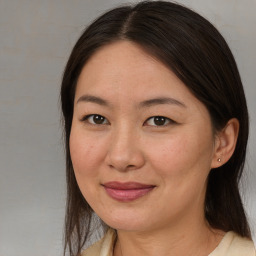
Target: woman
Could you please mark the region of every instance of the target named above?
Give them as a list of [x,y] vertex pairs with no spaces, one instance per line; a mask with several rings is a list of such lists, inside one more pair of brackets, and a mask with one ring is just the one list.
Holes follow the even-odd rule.
[[212,25],[199,15],[180,5],[162,1],[146,2],[131,6],[127,6],[114,9],[101,16],[86,29],[74,47],[65,70],[62,83],[61,96],[66,138],[66,158],[68,193],[66,219],[65,250],[71,255],[81,255],[81,251],[95,227],[93,220],[94,212],[98,215],[106,232],[105,236],[98,242],[82,253],[82,255],[120,256],[133,255],[224,255],[255,256],[255,250],[251,238],[251,234],[238,190],[238,184],[243,171],[248,133],[248,113],[243,89],[235,61],[224,39]]

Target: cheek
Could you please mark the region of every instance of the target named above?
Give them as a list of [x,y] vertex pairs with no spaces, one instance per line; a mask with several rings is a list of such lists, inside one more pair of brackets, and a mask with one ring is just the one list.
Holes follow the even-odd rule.
[[198,209],[202,209],[208,174],[210,170],[211,158],[211,151],[210,140],[206,141],[199,141],[199,138],[195,136],[183,136],[175,136],[164,141],[161,145],[157,144],[149,153],[151,156],[151,163],[152,167],[160,178],[161,179],[160,183],[163,189],[162,192],[163,198],[167,199],[170,205],[166,204],[164,212],[174,212],[178,213],[191,207],[195,204]]
[[75,174],[77,178],[85,176],[97,176],[97,172],[99,165],[101,161],[99,160],[103,158],[103,149],[102,149],[100,144],[92,138],[89,138],[91,137],[85,135],[84,132],[74,128],[74,129],[71,130],[70,139],[69,144],[70,142],[70,153],[73,166]]
[[212,150],[213,149],[212,145],[211,134],[206,134],[202,137],[199,133],[191,132],[187,132],[180,135],[168,137],[157,143],[152,143],[153,147],[148,147],[149,149],[148,154],[151,155],[151,163],[154,167],[154,169],[159,171],[162,176],[174,178],[173,176],[184,178],[184,175],[188,176],[204,172],[207,174],[210,169]]

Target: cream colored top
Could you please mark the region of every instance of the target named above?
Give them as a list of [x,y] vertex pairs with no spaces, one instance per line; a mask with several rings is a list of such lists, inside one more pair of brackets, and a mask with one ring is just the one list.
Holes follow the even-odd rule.
[[[207,256],[256,256],[256,253],[254,245],[252,241],[248,239],[242,237],[231,231],[226,233],[220,243],[213,252]],[[113,248],[115,241],[116,237],[116,233],[114,230],[110,229],[103,238],[84,251],[83,250],[82,256],[113,256]]]

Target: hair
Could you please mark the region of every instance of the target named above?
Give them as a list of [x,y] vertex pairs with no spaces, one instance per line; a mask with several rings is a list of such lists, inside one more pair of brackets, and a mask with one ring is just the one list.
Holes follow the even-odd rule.
[[66,208],[65,231],[65,245],[64,254],[68,250],[70,255],[79,255],[90,234],[93,211],[82,195],[76,181],[70,155],[69,142],[73,113],[74,97],[78,78],[84,65],[93,54],[103,46],[122,40],[128,40],[140,46],[149,54],[163,63],[185,84],[192,94],[204,104],[209,111],[214,132],[220,131],[232,117],[238,119],[240,126],[235,152],[227,163],[216,169],[212,169],[209,174],[204,206],[205,217],[211,227],[227,231],[233,231],[244,237],[252,238],[239,191],[239,182],[243,171],[248,137],[248,110],[241,80],[235,60],[224,38],[210,22],[195,12],[179,4],[165,1],[144,1],[134,5],[121,6],[107,12],[94,21],[82,34],[75,45],[66,66],[63,76],[61,91],[61,100],[63,115],[66,152],[67,203]]

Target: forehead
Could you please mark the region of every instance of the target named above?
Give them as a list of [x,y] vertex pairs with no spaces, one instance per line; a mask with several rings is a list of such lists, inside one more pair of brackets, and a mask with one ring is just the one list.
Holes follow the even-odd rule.
[[95,91],[99,89],[108,92],[113,91],[113,89],[128,90],[137,90],[146,93],[145,89],[149,92],[151,91],[155,93],[160,90],[167,90],[176,85],[177,88],[181,88],[187,90],[186,86],[180,81],[172,71],[159,61],[144,51],[141,47],[134,43],[127,41],[119,41],[100,48],[88,61],[83,68],[78,80],[77,89],[78,91],[83,90]]
[[88,61],[83,68],[78,80],[75,96],[75,102],[83,95],[87,94],[105,99],[107,101],[118,104],[138,104],[149,99],[168,97],[175,99],[194,109],[203,105],[189,90],[184,84],[168,67],[158,60],[150,55],[136,44],[128,41],[119,41],[100,48]]
[[118,82],[123,79],[122,84],[124,84],[124,79],[127,81],[139,82],[148,78],[157,78],[160,71],[165,71],[162,69],[168,69],[164,65],[145,52],[140,46],[134,43],[127,41],[119,41],[105,46],[96,51],[85,65],[80,75],[79,80],[87,81],[93,79],[93,82],[97,82],[101,79],[108,79],[112,82]]

